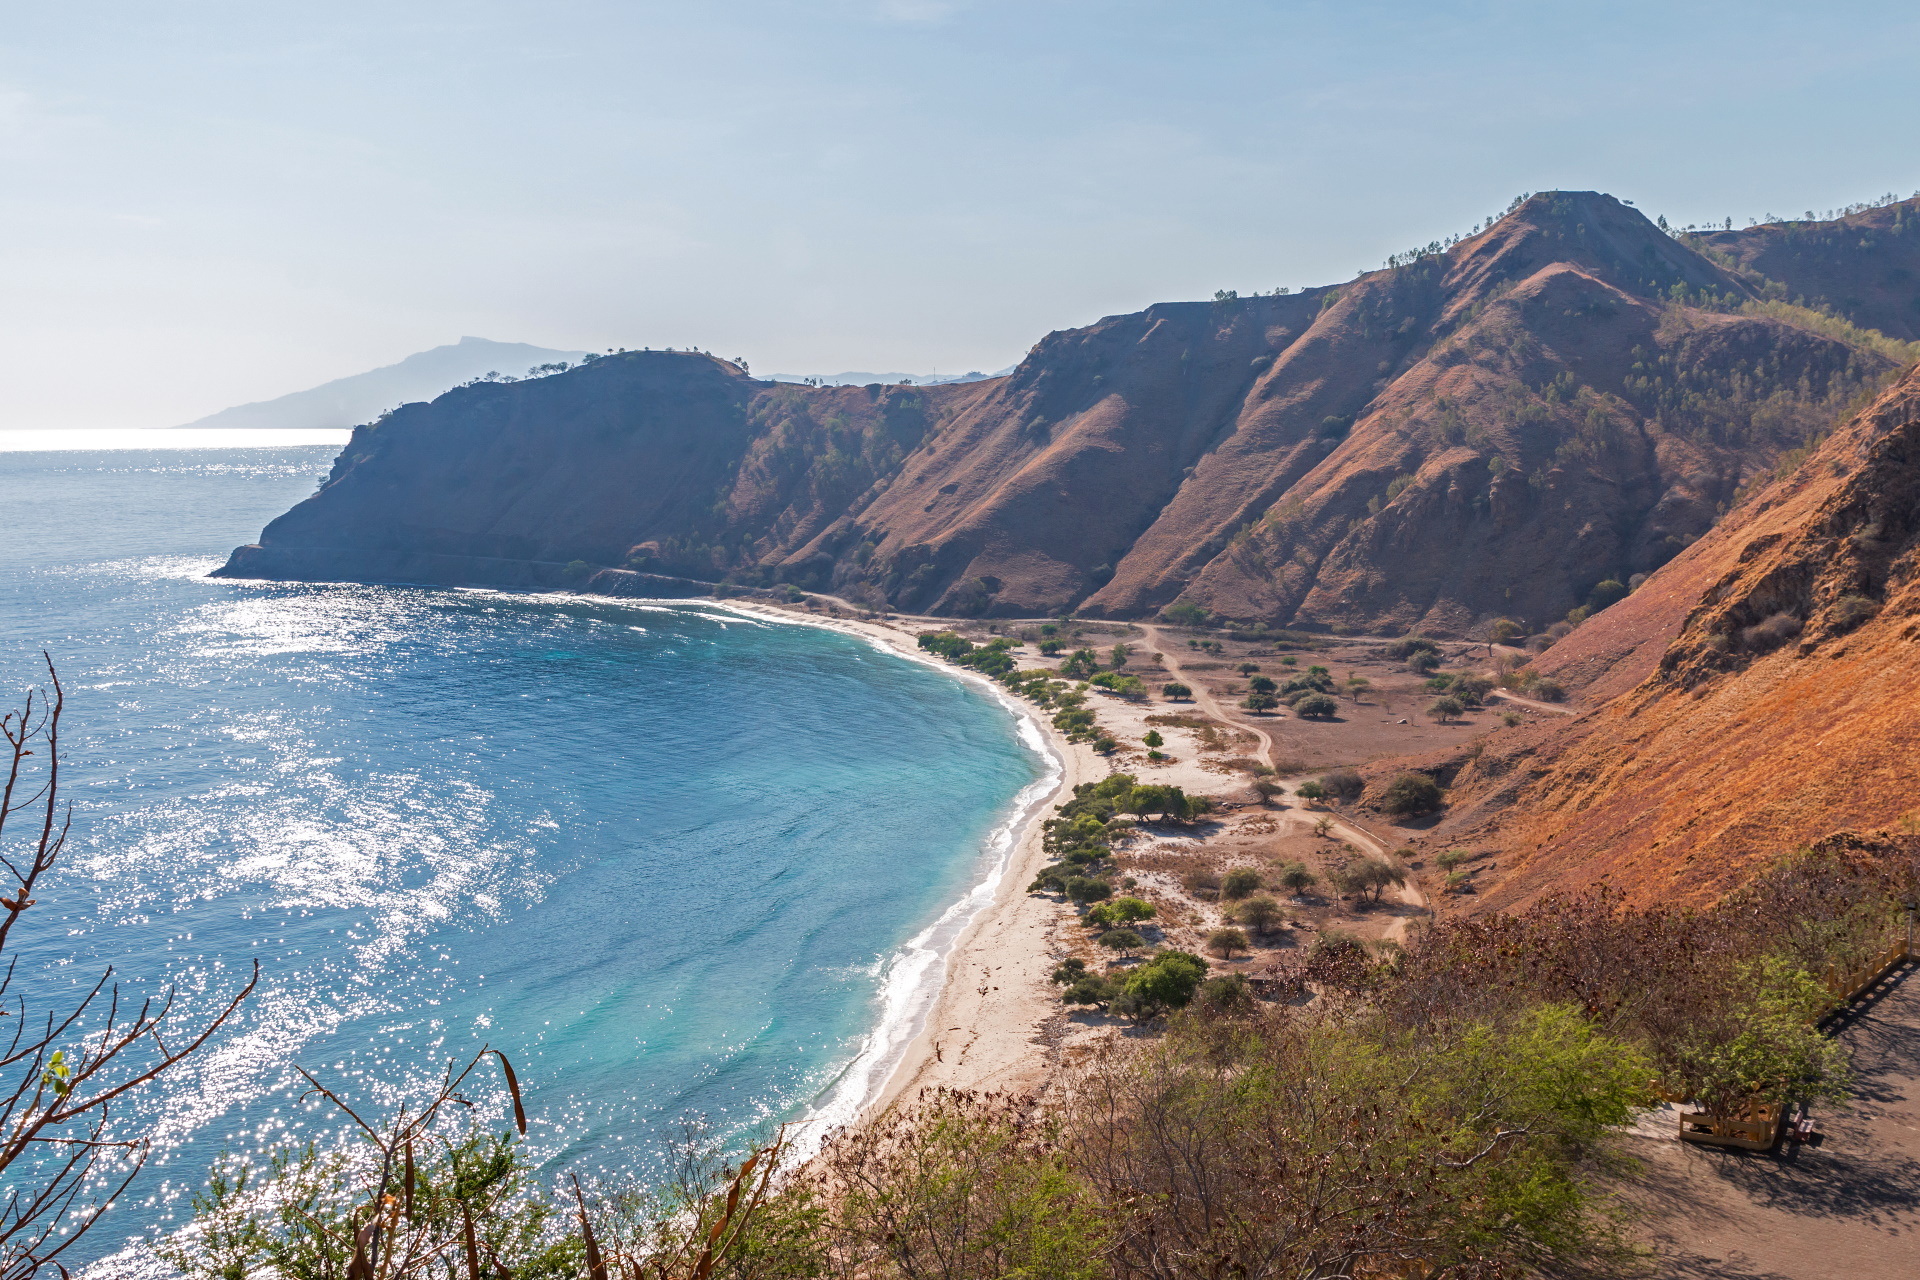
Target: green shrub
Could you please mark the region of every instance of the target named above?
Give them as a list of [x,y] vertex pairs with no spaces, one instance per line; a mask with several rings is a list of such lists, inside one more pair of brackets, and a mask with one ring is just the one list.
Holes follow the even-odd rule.
[[1243,698],[1240,705],[1244,708],[1257,714],[1269,713],[1278,707],[1279,699],[1271,693],[1259,692],[1253,692]]
[[1310,694],[1295,702],[1293,708],[1297,716],[1308,718],[1330,718],[1338,713],[1338,704],[1332,697],[1322,694]]
[[1185,1007],[1208,972],[1205,961],[1189,953],[1168,949],[1155,954],[1147,963],[1135,969],[1125,980],[1121,994],[1114,1002],[1114,1011],[1142,1023],[1169,1010]]
[[1070,876],[1065,879],[1062,886],[1067,898],[1076,903],[1091,903],[1110,897],[1112,893],[1112,885],[1106,881],[1098,878],[1079,876]]
[[1084,680],[1089,679],[1098,672],[1098,661],[1094,650],[1083,648],[1075,651],[1062,663],[1059,669],[1061,675],[1069,679]]
[[1247,951],[1250,946],[1249,939],[1243,930],[1230,926],[1213,930],[1208,936],[1207,943],[1208,949],[1226,959],[1230,959],[1236,951]]
[[1411,634],[1383,647],[1382,652],[1388,659],[1395,661],[1405,661],[1417,652],[1435,652],[1439,646],[1429,638],[1416,634]]
[[1255,895],[1238,904],[1232,916],[1237,922],[1247,925],[1259,934],[1266,934],[1283,918],[1284,912],[1279,903],[1269,895]]
[[1157,914],[1153,905],[1141,899],[1128,896],[1101,902],[1089,909],[1085,918],[1088,925],[1102,927],[1133,924],[1153,918]]
[[1304,863],[1296,861],[1285,864],[1276,876],[1276,882],[1296,898],[1304,894],[1317,883],[1317,879]]
[[1627,586],[1616,579],[1608,578],[1595,585],[1587,596],[1586,606],[1590,613],[1596,613],[1627,597],[1629,593]]
[[1073,981],[1062,994],[1062,1002],[1070,1004],[1105,1005],[1110,1004],[1121,991],[1118,985],[1099,975],[1087,973]]
[[1384,788],[1380,802],[1381,809],[1387,813],[1399,815],[1416,815],[1429,812],[1439,807],[1443,801],[1441,789],[1431,777],[1421,773],[1407,772],[1399,775]]
[[1097,939],[1099,945],[1125,953],[1139,949],[1145,945],[1144,940],[1138,933],[1130,929],[1113,929],[1102,933]]
[[1162,686],[1163,696],[1170,700],[1185,700],[1192,698],[1192,689],[1184,683],[1176,681],[1169,681]]
[[1222,880],[1221,893],[1222,897],[1229,900],[1236,900],[1245,898],[1262,888],[1262,878],[1259,872],[1253,868],[1241,867],[1229,870]]

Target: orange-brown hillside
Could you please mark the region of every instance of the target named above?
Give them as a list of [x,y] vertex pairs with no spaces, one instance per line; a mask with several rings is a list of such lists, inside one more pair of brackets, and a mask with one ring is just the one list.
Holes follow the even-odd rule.
[[[1653,571],[1706,532],[1741,493],[1903,366],[1905,345],[1786,301],[1806,290],[1765,277],[1730,246],[1669,236],[1628,205],[1596,192],[1548,192],[1525,199],[1475,234],[1407,256],[1341,285],[1282,295],[1158,305],[1044,337],[1010,376],[965,385],[819,388],[756,381],[742,368],[693,351],[620,352],[551,378],[467,386],[358,429],[324,488],[234,554],[231,574],[554,586],[568,563],[833,592],[880,607],[963,616],[1149,615],[1179,602],[1247,622],[1470,636],[1503,615],[1543,627],[1583,601],[1598,581]],[[1856,228],[1828,248],[1753,259],[1822,280],[1858,257]],[[1883,232],[1888,254],[1920,242],[1920,221],[1903,219]]]
[[1638,901],[1701,901],[1719,895],[1780,854],[1838,829],[1888,827],[1920,805],[1920,481],[1920,372],[1917,368],[1851,420],[1793,473],[1761,491],[1626,600],[1601,613],[1549,652],[1538,666],[1583,686],[1576,721],[1494,733],[1475,754],[1421,763],[1452,775],[1454,808],[1427,843],[1491,852],[1497,868],[1462,905],[1472,909],[1514,907],[1549,891],[1607,881]]

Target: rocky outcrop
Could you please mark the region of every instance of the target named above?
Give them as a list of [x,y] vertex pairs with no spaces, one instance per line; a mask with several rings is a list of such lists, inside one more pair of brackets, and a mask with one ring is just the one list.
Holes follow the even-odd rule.
[[1770,300],[1753,267],[1667,236],[1633,209],[1598,193],[1543,193],[1477,235],[1343,285],[1289,295],[1158,306],[1045,337],[1008,377],[946,387],[806,387],[756,381],[734,366],[694,352],[621,352],[552,378],[466,387],[358,429],[325,488],[236,552],[226,574],[523,583],[571,563],[757,584],[791,583],[908,611],[979,616],[1148,615],[1178,602],[1232,619],[1302,626],[1470,634],[1500,615],[1542,625],[1580,603],[1598,580],[1652,571],[1697,540],[1744,491],[1900,366],[1898,345]]

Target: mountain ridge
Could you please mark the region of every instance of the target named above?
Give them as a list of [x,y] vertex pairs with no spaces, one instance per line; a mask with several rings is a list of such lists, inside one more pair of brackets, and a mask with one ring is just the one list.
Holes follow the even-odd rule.
[[1634,902],[1709,902],[1790,850],[1830,831],[1887,827],[1914,814],[1907,763],[1920,740],[1920,708],[1909,695],[1920,670],[1920,370],[1916,367],[1856,415],[1797,467],[1757,492],[1718,527],[1622,601],[1594,616],[1535,662],[1536,669],[1573,687],[1586,711],[1574,720],[1498,731],[1469,750],[1381,764],[1378,769],[1421,768],[1451,785],[1450,809],[1426,842],[1468,848],[1496,863],[1459,908],[1473,911],[1519,907],[1547,893],[1605,881]]
[[[1725,247],[1709,253],[1599,192],[1536,193],[1476,235],[1351,281],[1285,295],[1162,304],[1044,336],[1007,377],[933,386],[812,387],[769,383],[698,352],[625,352],[537,382],[463,388],[358,431],[325,488],[236,553],[226,572],[241,576],[362,576],[484,581],[507,561],[590,564],[833,592],[880,608],[964,616],[1149,615],[1175,604],[1240,622],[1472,636],[1503,615],[1540,628],[1581,602],[1598,580],[1651,572],[1710,530],[1721,511],[1903,366],[1907,345],[1789,300],[1808,296],[1791,281],[1769,285]],[[1901,215],[1897,240],[1920,246],[1920,220]]]

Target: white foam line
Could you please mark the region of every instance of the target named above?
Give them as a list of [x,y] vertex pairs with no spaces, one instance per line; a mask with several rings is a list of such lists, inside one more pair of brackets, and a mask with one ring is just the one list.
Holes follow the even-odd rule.
[[[879,1019],[859,1044],[849,1064],[824,1088],[790,1134],[797,1157],[808,1159],[835,1129],[849,1125],[884,1092],[913,1042],[918,1038],[946,982],[949,960],[957,943],[980,914],[992,906],[1025,831],[1064,776],[1065,764],[1032,708],[983,674],[956,667],[936,657],[902,650],[863,630],[824,619],[773,618],[754,610],[754,615],[767,621],[822,628],[859,638],[884,653],[927,666],[955,678],[977,683],[1014,716],[1022,744],[1045,762],[1045,774],[1016,794],[1008,816],[989,836],[985,847],[992,854],[981,877],[933,923],[902,945],[884,964]],[[747,612],[738,602],[714,602],[712,606]]]

